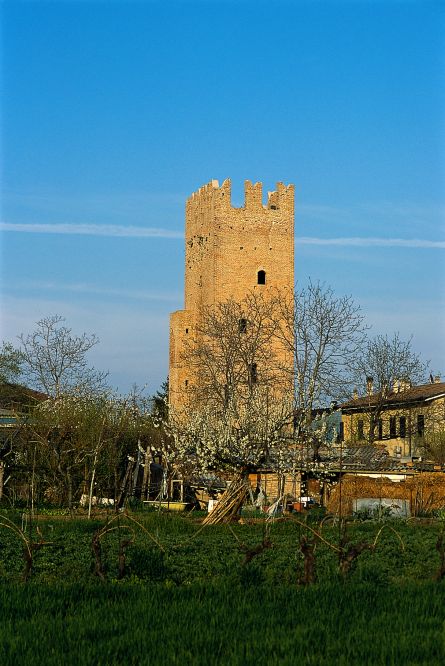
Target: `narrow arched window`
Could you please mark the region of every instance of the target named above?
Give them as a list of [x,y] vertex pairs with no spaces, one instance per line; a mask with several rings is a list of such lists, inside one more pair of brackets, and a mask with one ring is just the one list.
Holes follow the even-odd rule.
[[264,270],[259,270],[257,274],[257,283],[260,285],[265,285],[266,283],[266,274]]
[[239,333],[246,333],[247,325],[247,319],[243,318],[241,319],[240,319],[238,323]]

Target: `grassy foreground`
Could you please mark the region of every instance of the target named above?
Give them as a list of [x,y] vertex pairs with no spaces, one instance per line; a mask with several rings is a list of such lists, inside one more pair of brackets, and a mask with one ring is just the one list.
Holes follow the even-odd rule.
[[264,586],[194,585],[188,587],[170,588],[159,585],[127,585],[96,586],[75,584],[60,587],[36,585],[21,587],[7,585],[0,588],[2,664],[198,664],[342,664],[349,666],[353,664],[443,664],[444,588],[436,585],[376,588],[370,584],[353,586],[325,585],[302,589]]
[[[338,573],[338,553],[327,544],[338,544],[338,527],[325,527],[315,549],[317,584],[305,587],[296,584],[304,569],[299,544],[302,537],[314,535],[293,519],[273,524],[269,534],[272,545],[246,563],[246,548],[254,548],[265,537],[263,524],[212,527],[201,530],[198,522],[188,517],[137,514],[139,526],[124,517],[101,540],[104,581],[96,576],[91,540],[105,521],[78,521],[49,516],[40,521],[33,538],[46,540],[47,544],[35,552],[32,572],[27,583],[20,582],[24,570],[23,541],[11,528],[0,529],[0,661],[2,665],[55,664],[163,664],[345,664],[419,664],[432,665],[445,663],[445,581],[434,582],[440,560],[435,544],[444,526],[433,522],[382,525],[360,522],[349,527],[349,543],[372,542],[379,533],[376,550],[363,552],[343,580]],[[125,550],[125,571],[119,573],[119,542],[132,538]],[[8,517],[24,529],[23,535],[32,533],[19,514]]]

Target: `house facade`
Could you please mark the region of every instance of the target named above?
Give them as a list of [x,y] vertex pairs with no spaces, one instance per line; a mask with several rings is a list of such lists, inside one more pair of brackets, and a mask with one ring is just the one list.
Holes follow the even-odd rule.
[[440,377],[436,377],[428,384],[413,386],[406,382],[397,382],[387,394],[374,393],[370,390],[366,396],[355,397],[341,406],[342,416],[342,439],[346,442],[353,444],[368,442],[378,445],[384,445],[391,456],[402,458],[422,456],[438,436],[445,431],[445,382],[441,382]]

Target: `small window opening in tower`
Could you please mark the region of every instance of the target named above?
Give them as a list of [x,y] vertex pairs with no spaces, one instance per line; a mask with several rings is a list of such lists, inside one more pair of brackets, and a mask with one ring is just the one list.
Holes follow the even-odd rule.
[[253,384],[257,383],[258,378],[257,371],[257,365],[256,363],[252,363],[249,367],[249,379],[251,384]]
[[264,270],[259,270],[257,276],[257,283],[260,285],[265,285],[266,283],[266,274]]
[[238,323],[239,331],[241,333],[246,333],[247,325],[247,321],[245,318],[241,318]]
[[277,210],[277,206],[275,204],[271,204],[273,205],[270,205],[270,209],[273,210]]
[[187,327],[185,330],[186,335],[187,333],[188,335],[189,330]]
[[185,387],[188,387],[188,381],[186,378],[185,383]]

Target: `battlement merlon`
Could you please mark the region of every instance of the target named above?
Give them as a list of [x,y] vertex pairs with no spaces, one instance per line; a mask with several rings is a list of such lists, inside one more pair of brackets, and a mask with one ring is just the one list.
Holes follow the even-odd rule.
[[[245,202],[242,210],[249,211],[281,210],[292,215],[294,214],[294,194],[295,190],[294,185],[290,184],[286,186],[282,182],[278,182],[276,191],[268,192],[268,197],[267,204],[263,206],[262,199],[262,183],[258,182],[254,184],[250,181],[246,179],[245,184]],[[220,187],[218,180],[213,180],[200,188],[188,198],[186,206],[187,212],[198,211],[202,212],[216,206],[219,208],[241,210],[231,205],[231,180],[226,178]]]

